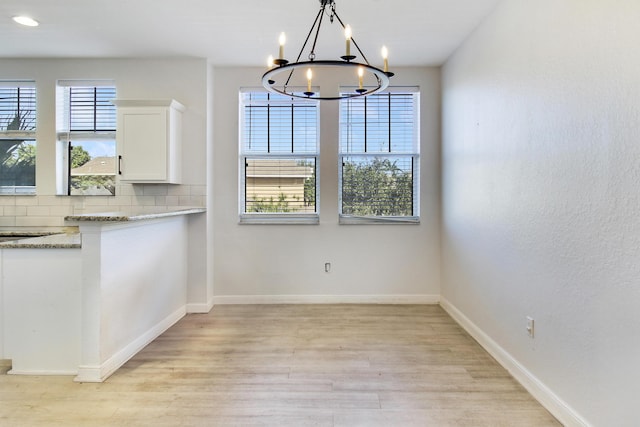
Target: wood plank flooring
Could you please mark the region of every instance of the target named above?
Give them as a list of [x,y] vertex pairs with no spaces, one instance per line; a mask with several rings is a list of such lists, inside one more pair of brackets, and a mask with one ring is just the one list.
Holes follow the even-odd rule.
[[[561,425],[438,306],[418,305],[218,305],[208,314],[190,314],[148,346],[102,384],[77,384],[69,377],[36,377],[0,375],[0,426],[403,426],[556,426]],[[9,368],[0,366],[3,375]]]

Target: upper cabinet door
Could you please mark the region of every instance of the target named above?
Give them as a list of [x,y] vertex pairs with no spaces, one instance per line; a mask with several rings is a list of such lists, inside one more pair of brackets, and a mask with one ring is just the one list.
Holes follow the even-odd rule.
[[131,183],[165,183],[180,184],[182,180],[181,132],[182,112],[186,109],[179,103],[172,100],[115,100],[114,104],[118,107],[117,118],[118,173],[121,181]]

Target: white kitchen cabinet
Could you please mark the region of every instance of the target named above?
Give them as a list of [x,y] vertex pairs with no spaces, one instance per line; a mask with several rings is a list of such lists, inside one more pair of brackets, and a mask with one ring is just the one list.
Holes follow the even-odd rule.
[[117,110],[117,136],[118,170],[120,181],[128,183],[161,183],[180,184],[182,179],[182,157],[181,153],[182,113],[186,107],[174,100],[114,100]]

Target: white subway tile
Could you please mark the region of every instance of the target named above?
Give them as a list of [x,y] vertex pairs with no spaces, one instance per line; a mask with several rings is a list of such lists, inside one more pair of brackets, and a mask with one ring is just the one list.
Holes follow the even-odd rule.
[[11,195],[0,195],[0,206],[15,206],[16,202],[15,201],[16,197]]
[[206,186],[202,185],[194,185],[190,186],[190,195],[193,196],[205,196],[206,194]]
[[110,196],[86,196],[84,202],[86,207],[93,206],[108,206],[109,202],[107,201],[112,197]]
[[28,206],[27,209],[27,216],[42,217],[49,216],[51,215],[49,206]]
[[172,185],[168,187],[168,195],[171,196],[186,196],[190,195],[190,190],[189,186],[183,185]]
[[27,214],[27,207],[25,206],[6,206],[2,209],[4,210],[4,215],[7,216],[26,216]]
[[168,190],[167,185],[150,184],[148,185],[144,185],[143,188],[143,192],[145,196],[165,196],[168,194]]
[[165,204],[166,206],[170,206],[179,205],[179,196],[167,196],[165,199]]
[[12,227],[16,225],[16,218],[13,216],[2,216],[4,217],[0,217],[0,226],[5,227]]
[[108,201],[108,205],[111,206],[119,206],[123,205],[131,207],[132,203],[132,197],[130,196],[117,196],[110,198]]
[[37,197],[38,201],[38,204],[42,206],[58,206],[63,204],[68,197],[69,196],[39,196]]
[[21,196],[15,198],[15,205],[18,206],[36,206],[38,203],[38,197],[36,196]]
[[138,196],[134,198],[133,197],[132,204],[135,206],[155,206],[155,197],[153,196]]
[[135,196],[136,194],[135,188],[133,185],[129,184],[122,184],[116,187],[116,195],[119,196]]
[[185,197],[180,197],[180,198],[179,202],[180,206],[204,206],[204,197],[200,197],[184,196]]
[[63,218],[59,217],[35,216],[27,216],[25,217],[17,217],[15,223],[16,226],[43,227],[56,226],[63,226],[64,222]]
[[58,217],[62,217],[64,218],[65,216],[72,215],[74,210],[71,206],[52,206],[50,209],[50,215],[53,216]]

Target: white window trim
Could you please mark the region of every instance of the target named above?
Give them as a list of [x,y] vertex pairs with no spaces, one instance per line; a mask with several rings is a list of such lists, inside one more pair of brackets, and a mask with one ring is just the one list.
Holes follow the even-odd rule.
[[[415,106],[417,119],[416,126],[416,133],[417,143],[415,152],[371,153],[345,153],[340,150],[340,144],[339,142],[338,165],[338,216],[340,225],[365,225],[382,224],[405,225],[420,225],[420,203],[421,201],[420,192],[420,107],[419,102],[420,98],[418,95],[418,101]],[[342,165],[344,157],[363,156],[379,157],[390,156],[409,156],[410,154],[414,159],[414,171],[413,192],[419,196],[418,201],[414,207],[414,213],[417,212],[417,215],[409,216],[363,216],[344,214],[341,212],[342,202],[342,179],[343,181]],[[420,88],[416,86],[394,86],[386,88],[384,92],[399,93],[413,93],[420,94]],[[348,92],[354,88],[344,86],[340,88],[340,92]]]
[[240,214],[239,220],[239,224],[274,225],[285,225],[289,224],[308,225],[315,225],[319,224],[319,215],[316,213],[310,214],[288,213],[252,213],[248,214]]
[[[0,87],[7,88],[14,88],[18,87],[23,88],[36,88],[36,129],[32,130],[4,130],[0,131],[0,140],[7,140],[20,139],[32,141],[36,144],[36,151],[37,149],[37,103],[37,99],[38,95],[36,82],[32,80],[0,80]],[[33,186],[6,186],[0,187],[0,195],[5,196],[35,196],[37,193],[37,183]],[[36,168],[38,161],[36,153]]]
[[[316,149],[315,153],[302,153],[298,154],[282,153],[276,153],[269,155],[275,158],[297,158],[306,157],[315,159],[316,175],[316,183],[315,212],[311,213],[266,213],[254,212],[248,213],[244,211],[246,196],[244,192],[246,175],[243,171],[245,167],[245,163],[248,158],[268,158],[268,155],[263,155],[252,153],[248,153],[244,151],[242,142],[244,121],[244,105],[242,99],[243,93],[252,92],[266,92],[265,88],[247,87],[240,88],[238,100],[239,117],[238,126],[238,145],[239,149],[238,180],[238,224],[269,225],[316,225],[320,223],[319,217],[320,195],[320,151],[319,147],[320,141],[320,104],[317,100]],[[305,87],[300,90],[306,90]]]
[[[58,129],[56,136],[56,195],[60,196],[75,197],[94,197],[94,195],[86,194],[80,195],[72,194],[68,194],[69,178],[69,159],[68,146],[69,142],[94,140],[95,141],[116,141],[116,130],[112,131],[95,131],[97,132],[84,131],[59,130],[67,128],[67,124],[61,122],[62,116],[59,110],[67,107],[63,99],[59,98],[59,88],[63,89],[77,87],[116,87],[116,81],[111,79],[97,80],[84,79],[70,80],[58,80],[56,83],[56,128]],[[118,179],[116,173],[115,178],[115,184],[117,189]],[[100,195],[103,197],[112,197],[118,194],[111,195]]]

